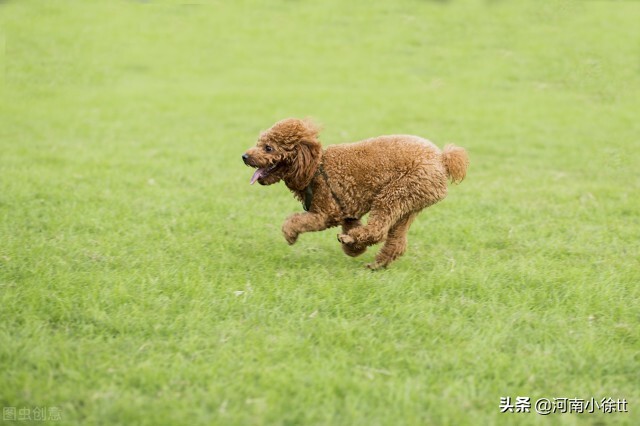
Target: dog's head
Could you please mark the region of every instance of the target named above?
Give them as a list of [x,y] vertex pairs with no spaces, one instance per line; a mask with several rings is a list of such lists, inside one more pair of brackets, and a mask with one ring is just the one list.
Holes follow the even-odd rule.
[[249,149],[242,157],[245,164],[256,169],[251,180],[251,185],[257,181],[262,185],[271,185],[283,179],[289,188],[295,190],[302,190],[309,184],[321,159],[322,148],[317,138],[318,134],[318,127],[309,121],[291,118],[278,121],[269,129],[262,132],[255,147]]

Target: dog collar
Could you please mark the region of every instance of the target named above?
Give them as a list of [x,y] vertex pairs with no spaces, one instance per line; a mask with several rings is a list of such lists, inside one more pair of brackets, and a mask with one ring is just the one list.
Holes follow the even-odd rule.
[[304,190],[304,199],[302,204],[305,211],[309,211],[313,198],[313,192],[311,182]]
[[[318,174],[322,175],[329,190],[334,200],[340,209],[343,217],[344,216],[346,209],[344,205],[335,193],[332,188],[330,184],[328,176],[325,171],[322,164],[320,164],[317,169],[314,175],[309,184],[303,191],[304,196],[303,199],[303,207],[306,212],[310,210],[313,199],[313,188],[312,190],[313,183],[318,175]],[[347,217],[347,219],[351,219],[351,217]]]
[[[313,200],[313,184],[317,176],[322,173],[326,179],[326,175],[322,169],[322,164],[320,164],[317,169],[308,185],[303,189],[303,199],[302,203],[304,211],[309,211]],[[328,185],[328,180],[327,183]]]

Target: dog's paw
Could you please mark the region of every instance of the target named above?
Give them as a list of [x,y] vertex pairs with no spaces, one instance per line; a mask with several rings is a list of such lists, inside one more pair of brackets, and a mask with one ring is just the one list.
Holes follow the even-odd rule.
[[291,230],[286,226],[283,226],[282,231],[285,239],[289,245],[294,245],[297,240],[299,234],[298,233]]
[[362,254],[367,250],[367,246],[361,246],[353,244],[341,244],[341,247],[344,253],[351,257],[356,257]]
[[387,264],[377,262],[373,262],[365,265],[367,269],[374,271],[382,269],[386,269],[387,265]]
[[292,245],[296,243],[298,236],[298,234],[294,233],[289,233],[291,234],[285,233],[283,233],[285,238],[285,239],[289,245]]
[[352,244],[355,242],[354,238],[350,236],[347,234],[338,234],[337,237],[338,241],[342,243],[343,244]]

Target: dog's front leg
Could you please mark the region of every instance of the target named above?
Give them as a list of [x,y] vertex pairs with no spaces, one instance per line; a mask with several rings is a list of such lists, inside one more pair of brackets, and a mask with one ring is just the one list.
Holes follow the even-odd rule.
[[291,245],[295,243],[300,233],[325,230],[328,226],[327,216],[321,214],[305,212],[306,213],[296,213],[287,218],[282,227],[282,231],[287,242]]

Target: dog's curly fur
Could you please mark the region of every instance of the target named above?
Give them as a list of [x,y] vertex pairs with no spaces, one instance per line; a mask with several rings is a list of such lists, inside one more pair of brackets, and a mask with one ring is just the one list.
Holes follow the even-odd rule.
[[[406,135],[381,136],[354,143],[330,146],[324,151],[318,139],[319,128],[310,121],[290,118],[278,122],[260,135],[257,145],[243,155],[244,163],[257,169],[252,182],[256,180],[263,185],[270,185],[282,180],[298,199],[309,204],[308,212],[292,214],[283,225],[282,230],[287,243],[294,244],[301,233],[321,230],[340,225],[343,232],[337,236],[345,253],[351,256],[361,255],[368,246],[384,241],[384,245],[376,255],[375,262],[366,266],[375,269],[387,266],[405,252],[407,243],[406,234],[413,220],[421,210],[445,198],[447,194],[447,180],[457,183],[464,179],[469,162],[466,150],[449,144],[441,152],[432,142],[416,136]],[[359,219],[370,211],[368,223],[364,226]]]

